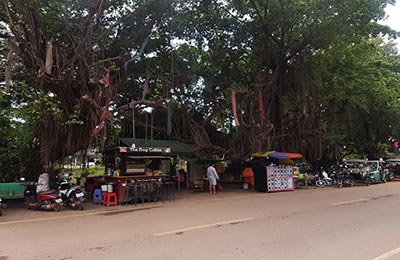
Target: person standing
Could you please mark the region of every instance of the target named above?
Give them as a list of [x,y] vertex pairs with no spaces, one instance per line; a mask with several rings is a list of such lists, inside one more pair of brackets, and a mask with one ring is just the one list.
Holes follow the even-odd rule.
[[207,176],[209,183],[209,188],[210,194],[215,194],[216,192],[217,179],[218,181],[219,179],[219,177],[217,173],[214,164],[215,166],[214,162],[213,164],[209,164],[211,165],[207,168]]

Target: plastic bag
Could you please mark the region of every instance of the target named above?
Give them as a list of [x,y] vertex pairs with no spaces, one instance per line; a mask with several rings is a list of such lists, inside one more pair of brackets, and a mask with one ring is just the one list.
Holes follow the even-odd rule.
[[36,189],[37,193],[42,192],[48,191],[49,189],[49,177],[48,173],[41,173],[39,177]]

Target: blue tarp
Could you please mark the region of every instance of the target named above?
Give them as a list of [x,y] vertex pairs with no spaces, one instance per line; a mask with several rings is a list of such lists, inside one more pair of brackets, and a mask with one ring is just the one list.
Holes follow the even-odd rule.
[[268,153],[268,157],[278,159],[289,159],[289,156],[283,153],[279,152],[273,152],[269,154]]

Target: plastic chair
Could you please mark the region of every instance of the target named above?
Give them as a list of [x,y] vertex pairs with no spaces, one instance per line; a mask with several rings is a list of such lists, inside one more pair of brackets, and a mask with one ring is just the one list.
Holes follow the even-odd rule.
[[93,195],[93,202],[97,204],[97,203],[101,204],[102,202],[103,197],[103,193],[102,193],[101,189],[95,189]]

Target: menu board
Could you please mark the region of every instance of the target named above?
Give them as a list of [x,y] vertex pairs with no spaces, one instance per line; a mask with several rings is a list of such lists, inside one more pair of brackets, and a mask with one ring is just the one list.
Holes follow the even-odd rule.
[[293,168],[292,166],[282,165],[277,165],[275,166],[268,166],[267,169],[267,191],[270,192],[291,191],[294,190],[293,172]]

